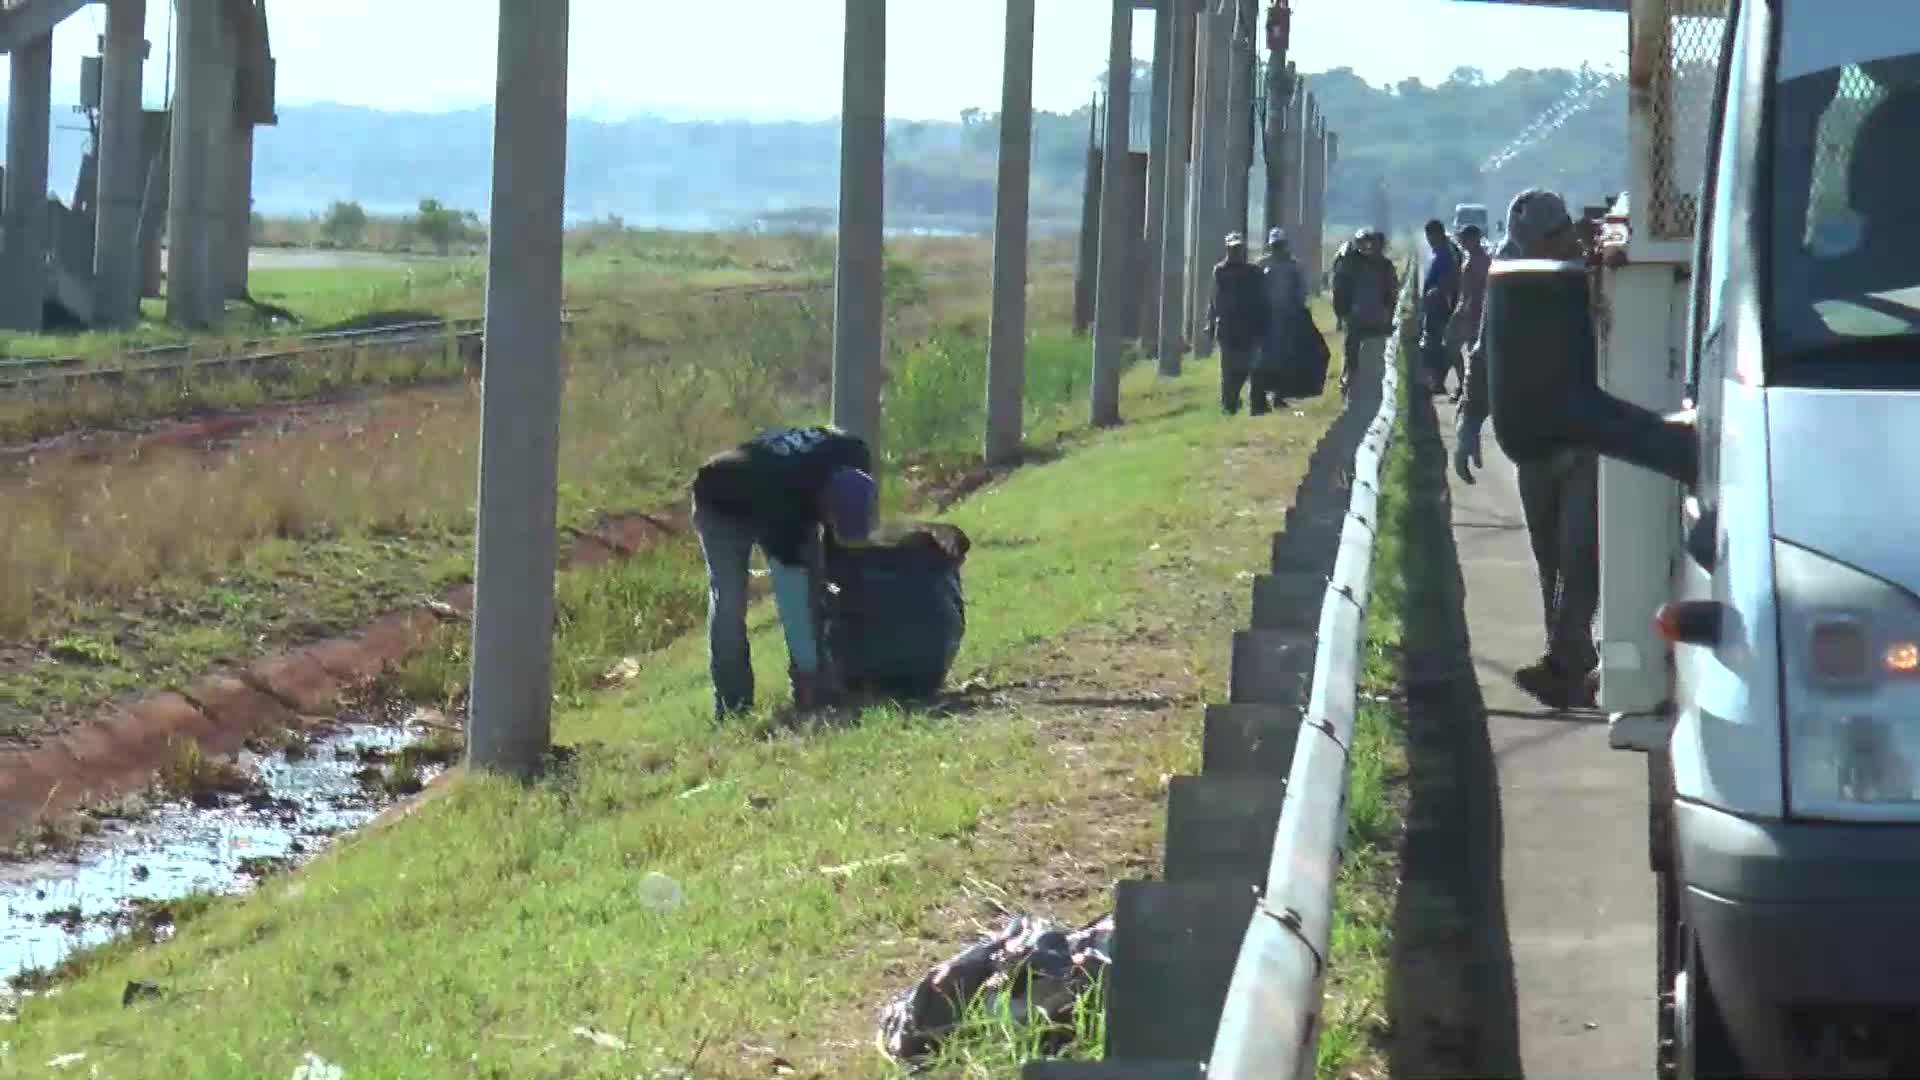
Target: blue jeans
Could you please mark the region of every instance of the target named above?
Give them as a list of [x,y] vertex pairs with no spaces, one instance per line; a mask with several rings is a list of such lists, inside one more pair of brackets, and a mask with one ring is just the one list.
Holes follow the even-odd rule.
[[[705,559],[709,580],[708,638],[716,714],[750,710],[754,703],[754,678],[746,621],[751,553],[759,537],[751,523],[702,506],[695,500],[692,519]],[[802,565],[788,565],[769,558],[776,608],[780,617],[793,669],[804,674],[817,673],[820,663],[820,636],[818,624],[819,548],[814,543],[802,552]]]

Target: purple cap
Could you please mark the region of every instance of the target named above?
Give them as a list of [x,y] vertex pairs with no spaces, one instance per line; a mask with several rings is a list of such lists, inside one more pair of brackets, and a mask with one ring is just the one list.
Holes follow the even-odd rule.
[[873,530],[877,506],[877,486],[869,474],[859,469],[847,467],[836,470],[829,479],[824,501],[829,523],[836,539],[858,543],[866,541]]

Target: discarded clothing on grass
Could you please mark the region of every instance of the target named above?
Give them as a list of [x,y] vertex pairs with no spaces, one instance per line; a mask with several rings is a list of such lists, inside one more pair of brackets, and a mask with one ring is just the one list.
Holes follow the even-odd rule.
[[832,588],[825,606],[829,653],[847,689],[908,698],[928,697],[940,691],[960,648],[967,624],[961,574],[970,543],[964,532],[950,525],[918,523],[876,533],[869,545],[858,547],[829,546],[824,575]]
[[935,968],[909,991],[883,1009],[879,1033],[881,1049],[896,1059],[908,1061],[929,1055],[970,1018],[1044,1024],[1048,1029],[1041,1041],[1049,1053],[1072,1041],[1075,1005],[1099,983],[1111,962],[1112,915],[1108,915],[1080,930],[1068,930],[1053,921],[1031,916],[1015,916],[1005,927]]

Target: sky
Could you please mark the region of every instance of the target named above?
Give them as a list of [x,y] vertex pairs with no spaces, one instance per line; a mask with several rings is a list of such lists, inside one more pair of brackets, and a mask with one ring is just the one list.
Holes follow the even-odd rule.
[[[839,113],[844,0],[571,0],[569,107],[574,114],[611,119],[648,111],[676,118],[821,119]],[[441,111],[491,104],[498,4],[474,0],[268,0],[281,105],[336,102],[394,110]],[[1305,72],[1349,66],[1376,85],[1414,76],[1433,84],[1461,65],[1478,66],[1493,78],[1514,67],[1624,67],[1627,18],[1621,14],[1549,10],[1455,0],[1294,0],[1293,61]],[[1003,60],[1004,0],[893,0],[888,9],[888,116],[906,119],[953,119],[969,106],[998,111]],[[1086,102],[1105,61],[1110,0],[1037,0],[1035,106],[1063,112]],[[55,31],[55,101],[76,101],[79,58],[95,49],[106,11],[96,3]],[[149,0],[148,105],[159,108],[168,89],[169,1]],[[1153,33],[1151,11],[1135,12],[1134,55],[1151,58]]]

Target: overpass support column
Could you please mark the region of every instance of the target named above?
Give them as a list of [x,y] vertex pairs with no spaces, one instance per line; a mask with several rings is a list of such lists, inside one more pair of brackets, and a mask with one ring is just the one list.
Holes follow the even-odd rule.
[[883,332],[884,170],[886,63],[886,0],[846,0],[838,249],[836,259],[833,374],[831,401],[833,424],[877,446],[880,433],[880,386]]
[[1016,461],[1022,449],[1024,397],[1033,85],[1035,0],[1008,0],[992,278],[993,304],[991,313],[986,435],[983,455],[988,466]]
[[252,240],[252,219],[255,128],[249,119],[237,119],[229,131],[228,156],[228,181],[224,209],[225,232],[221,260],[222,298],[242,299],[249,295],[249,257]]
[[148,174],[146,118],[142,100],[143,71],[147,50],[145,34],[147,0],[110,0],[107,13],[103,68],[102,112],[100,134],[99,192],[95,252],[95,322],[107,326],[128,326],[137,320],[143,273],[139,236],[141,208]]
[[1128,221],[1127,200],[1121,197],[1129,154],[1132,63],[1132,0],[1112,0],[1106,123],[1103,153],[1103,192],[1097,278],[1090,421],[1095,427],[1116,425],[1120,422],[1119,393],[1124,351],[1123,326],[1130,291],[1137,299],[1138,280],[1129,280],[1128,230],[1140,224]]
[[1201,178],[1199,182],[1202,225],[1199,231],[1195,272],[1200,278],[1200,298],[1195,314],[1200,325],[1196,338],[1201,355],[1212,355],[1214,338],[1204,320],[1212,289],[1211,269],[1224,255],[1224,236],[1227,229],[1226,179],[1229,167],[1227,135],[1230,124],[1230,93],[1232,82],[1234,16],[1230,13],[1202,15],[1208,25],[1207,40],[1205,124],[1201,132]]
[[4,213],[5,217],[4,253],[0,253],[0,328],[33,332],[41,330],[47,285],[48,209],[48,170],[51,109],[52,39],[50,33],[17,49],[11,55]]
[[486,291],[471,708],[467,761],[470,766],[524,776],[539,770],[549,747],[556,546],[557,464],[559,438],[563,223],[565,192],[569,0],[501,0],[488,270]]
[[167,318],[176,325],[198,328],[215,326],[223,318],[225,293],[220,254],[226,228],[222,212],[229,192],[228,153],[233,125],[234,96],[232,31],[220,0],[179,0],[177,19],[177,82],[172,106],[171,165],[167,235]]

